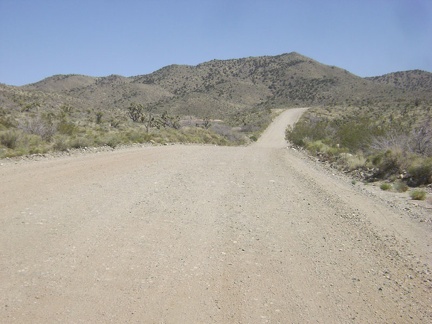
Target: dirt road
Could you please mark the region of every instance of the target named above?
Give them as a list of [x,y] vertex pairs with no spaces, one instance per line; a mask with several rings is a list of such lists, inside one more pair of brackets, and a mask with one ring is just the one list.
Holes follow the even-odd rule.
[[298,118],[302,109],[292,109],[282,114],[256,144],[248,147],[224,147],[179,145],[129,149],[81,156],[51,159],[27,163],[4,163],[0,168],[0,323],[339,323],[426,323],[432,321],[432,295],[430,270],[432,261],[432,235],[428,228],[355,189],[352,184],[311,166],[299,153],[288,149],[283,139],[285,126]]

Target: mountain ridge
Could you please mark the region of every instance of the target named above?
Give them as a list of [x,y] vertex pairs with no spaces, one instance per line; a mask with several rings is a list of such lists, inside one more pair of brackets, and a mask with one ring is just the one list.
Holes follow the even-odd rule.
[[[365,102],[388,103],[398,101],[412,101],[418,99],[425,101],[432,101],[432,73],[417,70],[398,72],[377,77],[362,78],[344,69],[334,66],[326,65],[296,52],[291,52],[273,56],[261,56],[222,60],[213,60],[194,65],[171,64],[148,74],[127,77],[113,74],[108,76],[96,77],[77,74],[55,75],[31,84],[17,87],[5,85],[0,88],[0,105],[5,109],[30,110],[34,107],[45,107],[52,110],[64,105],[70,105],[76,110],[94,109],[103,111],[124,110],[133,102],[152,105],[159,111],[164,111],[178,115],[194,115],[200,117],[222,118],[248,110],[258,110],[285,107],[304,106],[360,105]],[[395,79],[403,79],[397,84]]]

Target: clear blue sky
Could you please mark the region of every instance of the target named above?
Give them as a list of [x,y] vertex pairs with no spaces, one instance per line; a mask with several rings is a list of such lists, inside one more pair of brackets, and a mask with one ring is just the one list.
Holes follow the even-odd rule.
[[214,59],[226,59],[266,55],[276,55],[294,51],[312,58],[322,63],[340,67],[360,76],[374,76],[402,70],[420,69],[432,72],[432,0],[0,0],[0,83],[19,85],[35,82],[55,74],[81,74],[93,76],[104,76],[112,74],[130,76],[150,73],[169,64],[185,64],[194,65]]

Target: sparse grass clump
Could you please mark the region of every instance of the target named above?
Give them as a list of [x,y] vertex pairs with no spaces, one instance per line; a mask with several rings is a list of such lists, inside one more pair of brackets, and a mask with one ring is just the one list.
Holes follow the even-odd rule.
[[401,181],[396,181],[393,185],[394,190],[395,190],[400,193],[408,191],[409,188],[407,184]]
[[389,183],[383,183],[380,185],[380,189],[386,191],[390,190],[392,187],[393,186]]
[[351,171],[357,169],[361,169],[367,166],[367,159],[361,153],[353,155],[354,154],[344,153],[339,154],[339,158],[338,162],[343,164],[348,171]]
[[409,193],[410,197],[414,200],[425,200],[426,198],[427,193],[423,190],[419,189],[415,189],[417,190],[414,190]]

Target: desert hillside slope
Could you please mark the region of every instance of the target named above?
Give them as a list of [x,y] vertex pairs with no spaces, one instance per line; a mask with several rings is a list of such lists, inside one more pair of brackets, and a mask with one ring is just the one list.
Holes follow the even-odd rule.
[[380,76],[365,78],[378,84],[388,84],[404,90],[421,91],[432,91],[432,73],[430,72],[419,70],[412,70],[410,71],[403,71],[391,73]]
[[68,75],[55,75],[35,83],[19,87],[0,84],[0,158],[33,154],[43,154],[50,151],[66,151],[72,148],[81,148],[106,145],[112,147],[134,143],[167,143],[178,142],[232,145],[246,144],[255,141],[270,122],[279,109],[298,107],[313,107],[319,110],[318,117],[346,120],[355,120],[360,116],[377,124],[388,120],[396,122],[409,133],[430,116],[432,104],[432,88],[431,73],[417,70],[393,73],[385,76],[372,78],[361,78],[339,67],[326,65],[294,52],[286,54],[204,62],[195,66],[181,65],[170,65],[148,74],[128,77],[116,75],[98,77],[72,74]]
[[403,100],[431,100],[432,85],[430,73],[422,71],[407,71],[385,76],[372,78],[361,78],[341,68],[326,65],[294,52],[275,56],[267,56],[225,60],[214,60],[194,66],[178,65],[167,66],[150,74],[127,77],[112,75],[104,77],[94,77],[79,75],[56,75],[26,86],[16,87],[0,85],[0,106],[4,109],[15,109],[22,110],[30,107],[45,107],[45,109],[54,109],[65,104],[72,105],[76,110],[95,109],[109,111],[126,108],[132,102],[154,105],[158,110],[183,115],[209,116],[215,118],[219,118],[249,110],[296,106],[351,104],[355,105],[367,102],[392,102]]

